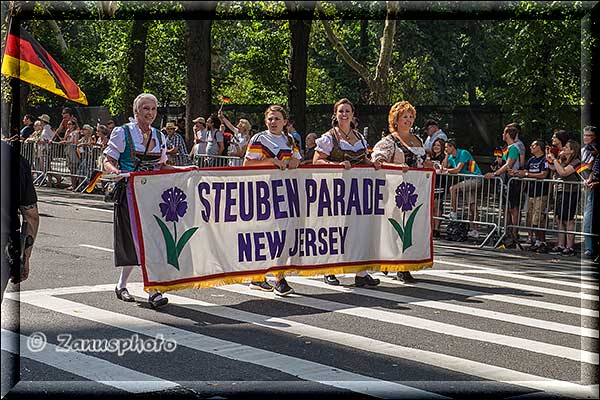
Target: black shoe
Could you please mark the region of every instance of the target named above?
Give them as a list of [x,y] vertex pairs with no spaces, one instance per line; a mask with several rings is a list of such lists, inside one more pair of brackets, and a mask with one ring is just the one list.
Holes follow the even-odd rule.
[[324,278],[324,282],[327,284],[331,285],[336,286],[340,284],[339,280],[337,279],[335,275],[325,275]]
[[125,288],[119,289],[115,287],[115,291],[116,297],[120,300],[127,302],[135,302],[135,298],[128,292],[127,288]]
[[149,297],[148,301],[150,305],[153,309],[156,309],[165,305],[169,302],[167,298],[162,296],[161,292],[157,292],[155,293]]
[[274,290],[275,294],[281,296],[285,296],[294,293],[294,289],[290,287],[285,278],[282,278],[281,280],[275,283]]
[[273,287],[265,280],[261,281],[252,281],[249,286],[251,290],[252,289],[255,290],[259,290],[267,292],[271,292],[273,291]]
[[373,278],[369,275],[367,275],[363,277],[357,276],[355,276],[355,286],[358,287],[362,287],[366,285],[371,286],[375,286],[379,285],[380,281],[381,280]]
[[417,281],[410,273],[409,271],[404,271],[402,272],[398,272],[397,275],[397,280],[404,283],[416,283]]

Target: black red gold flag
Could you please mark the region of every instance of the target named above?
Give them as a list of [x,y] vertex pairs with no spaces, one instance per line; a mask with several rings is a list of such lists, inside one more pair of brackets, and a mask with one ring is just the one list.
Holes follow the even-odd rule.
[[16,29],[9,33],[7,38],[1,72],[4,74],[42,88],[72,101],[86,105],[88,104],[86,96],[77,85],[43,47],[27,32],[23,29]]

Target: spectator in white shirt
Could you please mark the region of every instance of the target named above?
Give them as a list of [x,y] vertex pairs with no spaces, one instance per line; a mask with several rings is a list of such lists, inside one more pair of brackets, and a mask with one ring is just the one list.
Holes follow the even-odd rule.
[[438,122],[432,119],[428,119],[424,124],[423,128],[427,134],[427,137],[423,145],[424,148],[427,154],[431,155],[431,148],[433,144],[437,139],[441,139],[445,142],[448,141],[448,137],[440,128]]

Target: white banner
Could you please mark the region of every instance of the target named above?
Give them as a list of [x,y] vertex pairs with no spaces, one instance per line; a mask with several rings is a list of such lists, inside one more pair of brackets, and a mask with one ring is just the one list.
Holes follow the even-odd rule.
[[402,271],[432,267],[433,253],[431,230],[434,175],[430,170],[410,170],[404,174],[399,168],[385,167],[377,171],[370,167],[356,167],[349,170],[326,166],[308,166],[284,171],[268,168],[226,168],[199,170],[132,173],[130,183],[134,191],[132,214],[146,289],[174,290],[192,287],[204,287],[262,279],[266,273],[280,272],[313,275],[356,272],[361,270]]

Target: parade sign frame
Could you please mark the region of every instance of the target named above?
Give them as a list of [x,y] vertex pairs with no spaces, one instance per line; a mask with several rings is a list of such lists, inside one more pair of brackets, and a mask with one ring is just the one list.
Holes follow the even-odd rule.
[[142,270],[145,290],[156,289],[164,291],[207,287],[261,280],[268,274],[297,274],[303,276],[352,273],[364,270],[393,272],[430,268],[433,264],[432,216],[435,173],[432,169],[410,169],[406,172],[395,166],[385,166],[378,170],[370,166],[357,166],[347,171],[338,166],[311,165],[284,171],[270,167],[239,167],[167,170],[131,173],[128,184],[133,238]]

